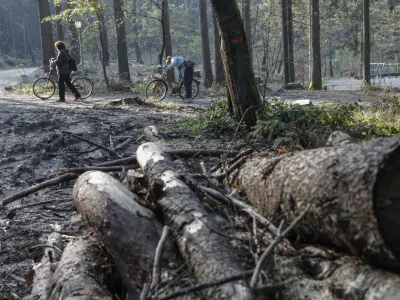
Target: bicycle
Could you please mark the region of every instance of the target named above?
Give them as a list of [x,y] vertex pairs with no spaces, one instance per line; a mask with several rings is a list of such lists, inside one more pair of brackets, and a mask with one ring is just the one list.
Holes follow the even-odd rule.
[[[152,98],[161,101],[166,97],[168,91],[167,76],[165,69],[160,72],[160,66],[159,68],[159,72],[153,76],[157,79],[154,79],[147,84],[145,92],[146,94],[146,98]],[[172,83],[176,86],[172,88],[173,92],[177,87],[180,98],[181,97],[184,101],[186,98],[186,90],[184,85],[183,78],[178,82],[174,80],[176,79],[172,79]],[[197,96],[199,91],[200,83],[197,79],[193,78],[192,85],[192,100]]]
[[[52,78],[51,78],[54,72],[54,64],[53,60],[50,60],[50,71],[47,77],[42,77],[37,79],[33,84],[33,92],[35,96],[43,100],[50,98],[54,95],[55,91],[58,87]],[[92,94],[94,85],[94,81],[84,76],[76,77],[71,76],[71,82],[78,90],[81,95],[80,99],[86,99]]]

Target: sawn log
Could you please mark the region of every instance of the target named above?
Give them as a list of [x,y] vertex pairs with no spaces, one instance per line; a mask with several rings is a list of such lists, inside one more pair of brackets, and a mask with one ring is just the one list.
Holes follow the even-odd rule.
[[312,206],[307,217],[298,227],[298,232],[302,238],[308,240],[312,239],[344,249],[350,253],[360,256],[369,263],[398,272],[400,269],[400,138],[395,137],[342,146],[309,150],[272,157],[257,156],[249,158],[240,170],[239,183],[246,192],[250,202],[260,210],[264,216],[270,219],[279,214],[283,214],[288,223],[311,202]]

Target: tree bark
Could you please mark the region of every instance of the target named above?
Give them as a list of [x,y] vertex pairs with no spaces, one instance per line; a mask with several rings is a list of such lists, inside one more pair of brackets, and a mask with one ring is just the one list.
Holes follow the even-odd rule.
[[221,35],[222,40],[221,51],[222,58],[224,65],[226,79],[229,92],[232,102],[235,119],[239,121],[243,119],[244,123],[249,127],[254,126],[257,121],[256,112],[262,106],[260,97],[252,66],[244,28],[239,9],[235,0],[211,0],[212,7],[216,15],[218,25]]
[[295,68],[294,59],[293,44],[294,40],[293,33],[293,21],[292,4],[292,0],[286,0],[287,8],[287,36],[288,42],[287,40],[288,46],[288,56],[289,82],[295,82]]
[[[64,41],[65,39],[63,27],[60,19],[56,21],[57,39],[60,41]],[[61,3],[57,5],[55,2],[55,11],[58,16],[62,11],[61,7]]]
[[[137,289],[134,283],[145,280],[142,273],[137,271],[138,269],[147,270],[151,270],[153,264],[155,251],[161,235],[162,228],[161,224],[156,221],[153,212],[138,204],[140,200],[137,196],[129,191],[125,186],[108,174],[98,171],[89,171],[80,176],[74,185],[73,194],[75,204],[78,210],[90,227],[91,226],[112,256],[123,279],[125,285],[131,293],[137,294]],[[164,251],[165,257],[168,255],[172,257],[171,251],[173,243],[169,243],[167,251]],[[150,273],[144,274],[149,277]]]
[[287,25],[288,21],[287,16],[288,18],[287,7],[287,0],[281,0],[282,25],[283,43],[283,60],[284,74],[284,78],[285,86],[290,82],[289,73],[289,62],[288,35],[288,27]]
[[[232,275],[238,274],[242,271],[230,246],[228,241],[213,231],[212,228],[216,229],[218,226],[211,215],[205,209],[198,198],[186,184],[184,170],[177,170],[171,158],[167,155],[154,143],[144,143],[137,150],[138,161],[149,180],[151,191],[162,210],[166,223],[170,226],[181,253],[189,264],[195,276],[198,281],[209,281],[210,278],[219,279]],[[242,281],[234,283],[230,283],[207,290],[204,296],[208,299],[232,299],[237,292],[241,291],[245,300],[250,291]]]
[[[104,7],[101,2],[100,5],[96,10],[96,13],[99,24],[99,34],[102,36],[99,36],[100,40],[102,65],[104,60],[105,67],[109,65],[110,57],[108,35],[106,24],[104,16]],[[106,74],[105,77],[107,77]],[[108,89],[108,84],[107,87]]]
[[[163,2],[162,11],[163,35],[165,54],[165,58],[167,58],[167,56],[172,56],[172,52],[171,33],[170,27],[169,8],[169,4],[168,0],[162,0]],[[172,69],[167,72],[168,81],[168,85],[171,90],[172,88],[172,82],[175,78],[175,73],[174,69]]]
[[312,35],[311,39],[312,45],[312,72],[311,81],[308,89],[315,90],[322,90],[322,72],[321,61],[320,38],[320,28],[319,5],[319,0],[311,0],[311,11]]
[[137,6],[137,0],[133,0],[132,2],[132,6],[133,24],[133,30],[135,37],[134,46],[135,50],[136,58],[137,63],[142,64],[144,64],[144,62],[142,58],[141,50],[139,42],[139,30],[138,25]]
[[44,254],[40,262],[35,268],[35,275],[33,283],[32,290],[30,295],[24,298],[26,300],[34,299],[39,300],[47,300],[51,292],[51,280],[53,273],[53,264],[58,263],[61,257],[62,245],[62,238],[61,234],[53,232],[48,237],[47,245],[50,247],[45,247]]
[[214,12],[213,15],[213,23],[214,29],[213,27],[214,39],[214,55],[215,81],[216,83],[220,83],[224,81],[225,79],[224,69],[222,60],[221,51],[221,42],[220,35],[217,22],[216,19]]
[[[69,39],[69,46],[70,44],[69,51],[71,56],[76,60],[76,61],[78,65],[81,61],[80,55],[80,51],[79,36],[78,31],[75,25],[75,20],[73,20],[70,15],[70,20],[68,21]],[[74,9],[74,5],[72,1],[68,0],[67,3],[67,7],[70,11]]]
[[199,0],[200,20],[200,27],[202,46],[203,63],[204,85],[206,88],[210,88],[213,82],[213,78],[211,62],[210,46],[209,39],[208,27],[207,10],[207,0]]
[[369,14],[370,0],[363,0],[363,43],[364,47],[363,52],[363,62],[364,66],[363,71],[363,78],[364,84],[370,85],[370,27]]
[[253,55],[252,50],[252,36],[251,17],[251,0],[243,0],[242,5],[242,12],[244,27],[246,35],[247,42],[249,50],[249,53],[251,61],[253,61],[252,56]]
[[400,139],[397,137],[375,140],[358,144],[352,144],[339,147],[323,148],[274,157],[253,157],[240,170],[240,184],[246,191],[249,199],[268,219],[282,213],[288,223],[311,202],[313,206],[307,217],[307,221],[300,224],[299,233],[302,238],[309,241],[315,239],[319,242],[340,247],[372,264],[398,272],[400,271],[400,234],[396,230],[399,226],[400,205],[397,188],[400,177]]
[[113,298],[111,296],[106,290],[97,280],[98,276],[99,262],[99,249],[97,245],[88,238],[80,238],[70,242],[65,248],[58,267],[54,273],[52,279],[53,290],[49,300],[76,299],[99,300],[99,299],[110,300]]
[[119,80],[129,82],[130,80],[129,64],[128,60],[127,45],[126,39],[125,18],[123,8],[123,0],[113,0],[114,15],[115,19],[117,36],[117,44],[118,64],[118,68]]
[[39,13],[40,25],[41,39],[42,51],[42,55],[43,69],[46,74],[50,71],[50,65],[49,61],[55,54],[54,42],[52,33],[52,29],[51,22],[43,22],[43,18],[50,17],[50,8],[48,0],[38,0]]

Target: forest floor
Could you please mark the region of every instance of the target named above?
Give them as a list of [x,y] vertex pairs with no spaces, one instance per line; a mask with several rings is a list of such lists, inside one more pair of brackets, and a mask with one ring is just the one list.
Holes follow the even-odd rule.
[[[10,74],[6,75],[1,70],[0,80],[3,84],[0,88],[0,199],[56,176],[56,170],[62,168],[88,166],[114,159],[109,153],[63,132],[68,132],[79,135],[111,148],[110,142],[116,146],[131,137],[138,139],[147,125],[155,125],[174,138],[174,149],[220,149],[227,148],[231,140],[230,135],[216,139],[205,139],[186,135],[179,126],[183,119],[196,116],[202,113],[206,104],[210,102],[210,97],[203,97],[188,104],[176,97],[166,99],[164,103],[151,105],[109,105],[110,100],[126,98],[127,93],[112,93],[96,94],[88,99],[73,103],[71,94],[65,103],[56,103],[57,96],[47,101],[40,100],[31,95],[21,95],[5,91],[3,78],[11,78]],[[89,230],[74,208],[72,197],[73,181],[44,189],[10,204],[0,212],[0,299],[17,299],[29,294],[32,280],[31,268],[34,262],[40,260],[43,253],[43,248],[30,249],[36,245],[46,243],[45,237],[54,230],[68,236],[87,235]],[[329,90],[319,92],[297,91],[277,92],[271,96],[279,96],[288,100],[309,99],[316,103],[342,101],[368,102],[376,98],[376,94],[366,92]],[[140,144],[132,142],[117,152],[123,157],[132,156]],[[141,96],[129,93],[128,97]],[[13,83],[11,79],[6,84]]]

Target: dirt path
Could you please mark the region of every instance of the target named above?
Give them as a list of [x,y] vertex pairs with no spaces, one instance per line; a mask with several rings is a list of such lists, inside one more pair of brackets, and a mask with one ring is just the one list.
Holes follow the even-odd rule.
[[23,68],[16,69],[0,70],[0,89],[2,89],[7,86],[12,86],[10,85],[18,84],[21,80],[21,76],[29,76],[40,69],[40,68],[36,67],[34,68],[27,68],[21,69]]

